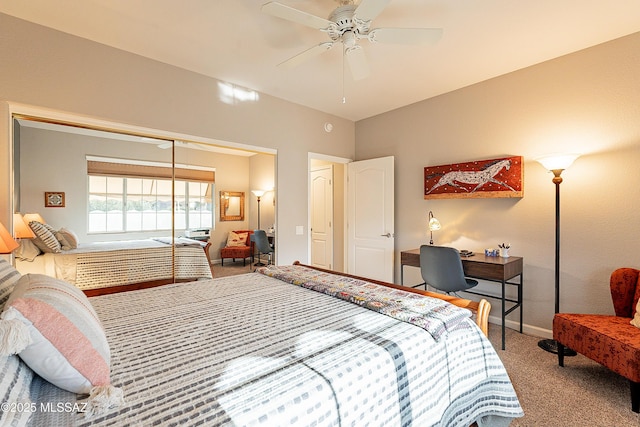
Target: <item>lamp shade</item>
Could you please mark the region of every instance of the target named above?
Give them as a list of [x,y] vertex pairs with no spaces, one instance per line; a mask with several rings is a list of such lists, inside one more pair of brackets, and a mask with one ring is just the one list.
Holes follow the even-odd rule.
[[548,171],[559,170],[563,170],[568,168],[581,154],[556,154],[540,157],[535,160],[541,163]]
[[15,236],[17,238],[26,238],[28,239],[35,238],[35,234],[31,228],[27,224],[23,218],[19,213],[14,213],[14,219],[13,224]]
[[36,213],[25,213],[23,217],[25,222],[28,224],[33,221],[36,221],[44,224],[46,223],[45,221],[40,214]]
[[265,193],[265,191],[263,190],[252,190],[252,193],[257,197],[262,197]]
[[441,229],[441,225],[439,221],[435,217],[434,218],[432,213],[430,210],[429,215],[429,221],[428,226],[430,231],[436,231]]
[[8,231],[2,223],[0,223],[0,253],[5,254],[11,253],[14,250],[19,246],[18,244],[12,237]]

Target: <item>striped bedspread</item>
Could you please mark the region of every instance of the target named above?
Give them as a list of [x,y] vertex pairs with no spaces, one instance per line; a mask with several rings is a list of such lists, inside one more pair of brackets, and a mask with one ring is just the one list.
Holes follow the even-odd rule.
[[[424,329],[336,298],[257,273],[243,275],[169,285],[156,288],[90,298],[106,330],[112,353],[111,382],[124,390],[126,404],[103,417],[87,421],[82,414],[40,411],[34,412],[33,425],[62,426],[148,426],[152,425],[307,426],[469,426],[475,421],[481,426],[506,426],[523,412],[506,372],[490,343],[470,319],[464,318],[438,342]],[[75,402],[76,397],[35,378],[32,390],[41,407],[55,407],[59,403]]]
[[212,278],[209,262],[199,242],[188,239],[177,239],[175,247],[176,263],[172,268],[172,248],[169,242],[164,242],[160,239],[137,240],[89,243],[81,245],[76,249],[56,254],[50,254],[54,260],[56,276],[73,284],[83,290],[95,289],[171,278],[175,268],[175,277],[179,279]]

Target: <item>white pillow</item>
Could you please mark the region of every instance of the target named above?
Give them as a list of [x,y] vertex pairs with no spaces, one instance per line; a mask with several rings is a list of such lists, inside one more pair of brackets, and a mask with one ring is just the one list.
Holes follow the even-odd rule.
[[63,227],[55,233],[55,236],[61,245],[61,249],[64,250],[76,249],[78,245],[78,238],[76,234],[71,230],[67,229]]
[[18,248],[14,252],[15,257],[19,259],[31,262],[40,254],[41,254],[41,250],[33,243],[31,239],[20,239]]
[[637,327],[640,328],[640,300],[639,300],[636,306],[635,313],[634,317],[630,322],[632,325]]
[[231,231],[230,231],[228,235],[227,243],[227,247],[231,247],[246,246],[246,241],[248,234],[248,232],[238,233]]
[[99,318],[88,299],[81,290],[70,284],[52,277],[38,274],[26,274],[20,278],[0,317],[0,331],[4,332],[5,338],[0,344],[0,356],[18,353],[19,357],[35,372],[48,381],[65,390],[82,394],[90,394],[87,416],[104,412],[112,406],[123,404],[122,391],[110,385],[110,352],[107,340]]

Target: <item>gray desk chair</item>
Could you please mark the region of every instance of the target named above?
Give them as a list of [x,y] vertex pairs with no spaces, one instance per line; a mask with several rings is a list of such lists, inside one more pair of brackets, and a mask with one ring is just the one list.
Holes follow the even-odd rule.
[[477,280],[465,278],[459,251],[455,248],[429,245],[422,245],[420,248],[420,264],[421,274],[426,286],[427,285],[444,292],[448,294],[469,289],[479,284]]
[[257,249],[258,253],[258,261],[255,266],[265,266],[261,261],[261,254],[268,254],[268,265],[272,264],[272,254],[274,250],[269,243],[269,241],[265,231],[263,230],[255,230],[253,234],[253,238],[255,239],[255,245]]

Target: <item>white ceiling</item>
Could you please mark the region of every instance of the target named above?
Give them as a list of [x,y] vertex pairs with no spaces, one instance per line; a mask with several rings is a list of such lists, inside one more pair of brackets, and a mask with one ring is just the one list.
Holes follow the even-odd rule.
[[[319,31],[264,14],[260,8],[266,0],[22,0],[0,2],[1,12],[134,53],[355,121],[365,118],[629,34],[640,31],[640,0],[395,0],[374,20],[373,27],[442,27],[444,31],[442,39],[435,45],[394,45],[362,42],[372,74],[364,80],[353,81],[347,71],[343,80],[342,54],[339,46],[293,69],[278,68],[277,64],[312,46],[328,40],[328,36]],[[279,0],[285,4],[325,18],[339,4],[334,0]]]

